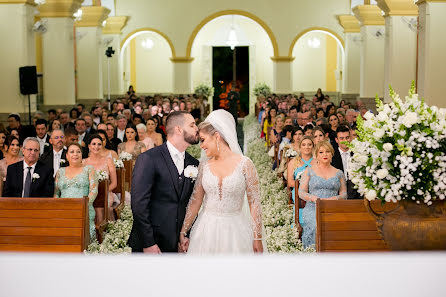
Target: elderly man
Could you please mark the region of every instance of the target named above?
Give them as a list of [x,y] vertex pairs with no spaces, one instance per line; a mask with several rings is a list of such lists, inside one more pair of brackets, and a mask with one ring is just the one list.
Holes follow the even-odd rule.
[[51,145],[52,145],[51,149],[46,152],[41,156],[40,160],[48,167],[52,169],[54,173],[53,176],[55,176],[60,167],[63,167],[67,165],[66,156],[66,149],[64,148],[65,142],[65,136],[63,130],[57,129],[52,132],[50,140]]
[[348,109],[346,115],[346,119],[350,126],[352,126],[355,122],[356,124],[357,115],[358,115],[356,111],[353,109]]
[[87,128],[85,119],[81,118],[80,118],[75,121],[75,128],[78,133],[79,137],[78,136],[78,141],[81,146],[83,141],[86,145],[87,138],[87,134],[86,132]]
[[9,165],[8,167],[6,180],[3,195],[5,197],[53,197],[54,193],[54,184],[53,171],[42,162],[37,159],[39,158],[40,146],[39,141],[33,137],[29,137],[24,140],[22,151],[25,160]]
[[118,115],[117,120],[117,127],[115,137],[118,138],[123,142],[125,134],[125,129],[127,125],[127,117],[124,115]]

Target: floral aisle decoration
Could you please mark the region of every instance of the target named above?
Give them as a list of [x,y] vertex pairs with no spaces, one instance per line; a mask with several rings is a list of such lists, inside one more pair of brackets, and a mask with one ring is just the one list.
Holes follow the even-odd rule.
[[271,89],[266,83],[262,82],[256,84],[253,90],[256,97],[262,96],[266,97],[270,95],[271,93]]
[[120,159],[113,159],[114,164],[116,168],[124,168],[124,165],[122,160]]
[[413,83],[408,95],[403,102],[398,95],[390,88],[390,92],[392,100],[389,104],[384,104],[378,97],[376,101],[378,114],[376,116],[369,112],[364,115],[364,120],[359,116],[358,121],[358,138],[351,142],[351,147],[354,154],[349,167],[349,173],[360,194],[370,201],[377,199],[387,202],[396,202],[402,200],[411,200],[419,204],[424,203],[431,206],[433,200],[445,200],[446,182],[446,109],[440,109],[435,106],[428,106],[415,92],[415,87]]
[[288,205],[288,196],[281,180],[277,179],[277,172],[272,170],[272,161],[265,150],[264,141],[258,137],[260,128],[254,116],[245,117],[244,128],[245,142],[247,145],[246,155],[252,160],[257,170],[259,178],[261,197],[263,220],[266,233],[266,240],[268,252],[277,253],[314,252],[314,249],[310,248],[305,249],[299,239],[296,230],[291,228],[293,221],[293,211]]
[[201,84],[197,85],[194,91],[195,94],[199,96],[210,97],[212,97],[214,93],[214,88],[205,83],[199,83]]
[[132,227],[133,223],[133,219],[131,210],[129,206],[125,206],[121,214],[121,219],[114,221],[110,221],[108,225],[105,233],[103,242],[100,245],[96,240],[88,246],[86,253],[91,254],[97,254],[101,253],[106,254],[131,253],[131,248],[127,246],[127,241],[129,237]]
[[120,153],[119,158],[119,159],[123,161],[127,161],[132,160],[132,155],[129,153],[124,151]]
[[99,182],[106,180],[110,179],[109,178],[109,177],[108,173],[104,170],[100,170],[96,171],[96,174]]

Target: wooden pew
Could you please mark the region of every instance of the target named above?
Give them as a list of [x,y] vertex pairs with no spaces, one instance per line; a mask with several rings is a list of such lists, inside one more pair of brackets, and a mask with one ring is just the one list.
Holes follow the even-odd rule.
[[94,202],[93,201],[93,206],[96,208],[103,208],[104,210],[104,220],[100,221],[100,222],[96,220],[95,225],[97,238],[100,244],[101,242],[102,244],[104,231],[105,231],[109,221],[108,208],[109,203],[108,200],[109,186],[109,182],[108,180],[104,180],[100,182],[99,181],[98,190],[98,194]]
[[87,247],[90,241],[89,230],[88,197],[82,198],[0,198],[0,251],[41,252],[83,252]]
[[113,193],[118,194],[120,194],[120,203],[114,209],[114,213],[116,217],[116,219],[120,219],[120,215],[125,205],[125,168],[116,168],[117,180],[117,186],[113,191]]
[[[316,203],[316,250],[319,252],[354,252],[389,251],[389,249],[383,240],[377,229],[375,220],[368,212],[365,207],[364,200],[330,200],[318,199]],[[393,203],[387,203],[382,206],[380,201],[372,201],[371,205],[376,212],[381,213],[394,209],[397,205]]]
[[131,191],[132,176],[134,164],[133,160],[128,160],[130,161],[123,161],[125,170],[125,190],[129,192]]

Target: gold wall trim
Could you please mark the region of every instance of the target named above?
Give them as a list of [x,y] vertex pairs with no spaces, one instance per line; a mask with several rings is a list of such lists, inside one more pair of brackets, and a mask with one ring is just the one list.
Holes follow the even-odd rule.
[[326,86],[325,90],[328,92],[336,92],[337,90],[337,82],[335,76],[335,71],[337,68],[337,42],[331,36],[327,35],[326,36]]
[[81,8],[82,12],[82,18],[80,21],[76,21],[75,24],[76,27],[97,27],[102,26],[103,21],[106,20],[110,11],[108,8],[100,6],[85,6]]
[[380,8],[376,5],[358,5],[353,8],[353,13],[360,23],[361,26],[374,25],[385,25],[385,21]]
[[291,62],[295,60],[295,57],[289,56],[272,56],[274,57],[270,57],[272,61],[277,62]]
[[192,57],[173,57],[169,59],[174,63],[189,63],[193,61],[195,59]]
[[416,5],[418,5],[429,2],[446,2],[446,0],[418,0],[416,3]]
[[35,4],[34,0],[0,0],[0,4],[26,4],[34,6],[37,6],[37,4]]
[[417,16],[418,14],[418,6],[411,0],[377,0],[377,4],[380,9],[385,13],[384,17],[391,16]]
[[329,29],[322,27],[311,27],[300,32],[293,40],[290,46],[288,55],[291,57],[295,45],[300,38],[307,33],[313,31],[324,31],[331,34],[337,38],[335,39],[338,39],[344,50],[345,48],[345,44],[344,39],[335,32]]
[[355,16],[351,15],[338,15],[337,17],[339,24],[343,27],[344,31],[344,33],[359,33],[360,31],[360,27],[359,22]]
[[133,87],[135,91],[136,89],[136,69],[137,65],[136,60],[136,39],[132,39],[130,42],[130,68],[131,66],[130,73],[130,83]]
[[123,47],[126,41],[129,39],[133,38],[133,35],[139,32],[147,31],[148,32],[154,32],[160,35],[166,40],[170,47],[171,48],[172,56],[174,59],[176,56],[176,52],[173,44],[171,40],[167,35],[160,31],[156,29],[152,28],[143,28],[132,31],[128,34],[127,35],[121,42],[120,45],[121,50],[123,50]]
[[128,17],[126,16],[111,16],[106,19],[106,26],[102,29],[102,33],[105,34],[121,34],[123,29],[127,23]]
[[223,10],[225,11],[220,11],[212,14],[207,17],[200,22],[194,29],[191,34],[188,41],[186,52],[186,57],[190,57],[193,43],[198,33],[207,23],[216,18],[221,16],[228,15],[239,15],[244,16],[253,20],[256,22],[265,30],[269,37],[273,46],[274,56],[279,56],[279,50],[277,41],[275,36],[273,32],[267,24],[261,19],[257,16],[249,12],[241,10]]
[[64,1],[56,0],[46,0],[45,4],[38,6],[38,9],[40,13],[39,16],[43,18],[56,17],[69,17],[73,18],[73,14],[81,7],[83,0],[62,0]]

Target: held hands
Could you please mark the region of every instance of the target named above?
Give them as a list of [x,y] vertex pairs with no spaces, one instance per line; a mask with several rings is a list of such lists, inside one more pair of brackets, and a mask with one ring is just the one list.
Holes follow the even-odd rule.
[[161,254],[161,251],[157,245],[155,243],[155,245],[145,248],[143,248],[143,252],[145,253],[156,254]]
[[189,243],[189,238],[185,237],[185,236],[182,232],[180,235],[179,249],[179,253],[180,252],[186,253],[188,249]]
[[253,249],[254,253],[263,253],[263,247],[262,240],[253,240]]

